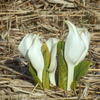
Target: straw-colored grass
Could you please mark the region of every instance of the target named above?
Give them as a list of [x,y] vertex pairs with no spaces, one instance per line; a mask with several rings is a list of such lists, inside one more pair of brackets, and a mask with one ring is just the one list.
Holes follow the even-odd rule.
[[[26,100],[33,99],[54,100],[100,100],[100,15],[99,10],[100,12],[100,0],[75,0],[75,2],[73,2],[75,6],[73,7],[67,7],[66,5],[58,4],[52,4],[47,2],[43,0],[4,0],[0,1],[0,100]],[[91,35],[91,39],[90,48],[88,54],[85,59],[93,62],[93,64],[89,70],[88,74],[80,79],[74,92],[70,92],[60,89],[57,87],[52,88],[52,90],[41,89],[37,89],[38,84],[36,85],[35,86],[34,81],[31,76],[29,72],[28,73],[27,63],[23,57],[22,57],[17,48],[20,42],[25,35],[29,33],[33,33],[33,32],[37,34],[40,33],[41,35],[41,41],[46,41],[48,38],[53,37],[59,38],[63,40],[64,40],[68,31],[67,25],[63,22],[65,20],[69,20],[74,23],[77,27],[85,27],[89,30]],[[85,2],[80,2],[80,1],[84,1]]]

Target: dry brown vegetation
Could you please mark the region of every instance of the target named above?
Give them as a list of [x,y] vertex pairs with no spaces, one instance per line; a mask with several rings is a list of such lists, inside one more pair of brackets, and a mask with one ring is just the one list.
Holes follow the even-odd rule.
[[[100,100],[100,0],[76,0],[73,2],[75,6],[73,7],[66,7],[66,5],[49,3],[43,0],[0,0],[0,100],[27,100],[31,99],[31,100],[35,99],[52,100]],[[41,90],[36,88],[38,85],[32,84],[35,82],[34,81],[28,71],[27,64],[25,60],[21,55],[17,49],[19,44],[22,39],[26,34],[31,33],[41,34],[41,39],[42,41],[46,41],[49,37],[55,37],[64,40],[66,35],[68,31],[67,25],[63,22],[65,20],[69,20],[74,23],[77,27],[86,27],[89,31],[91,35],[91,40],[90,47],[87,57],[86,55],[86,60],[92,61],[94,63],[93,64],[89,70],[88,74],[82,78],[80,80],[77,85],[77,87],[74,92],[71,92],[65,91],[56,87],[51,90],[47,90],[45,89]],[[84,1],[84,3],[82,2],[80,1]]]

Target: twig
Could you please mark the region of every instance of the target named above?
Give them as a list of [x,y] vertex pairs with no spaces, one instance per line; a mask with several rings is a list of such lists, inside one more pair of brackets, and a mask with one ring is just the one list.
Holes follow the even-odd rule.
[[100,69],[89,69],[89,71],[91,71],[100,72]]
[[36,85],[30,93],[30,96],[32,94],[39,84],[38,82]]
[[[10,88],[15,89],[23,93],[25,93],[30,94],[30,93],[29,91],[26,91],[13,86],[9,85]],[[46,94],[38,93],[31,93],[31,96],[32,95],[37,96],[42,96]]]

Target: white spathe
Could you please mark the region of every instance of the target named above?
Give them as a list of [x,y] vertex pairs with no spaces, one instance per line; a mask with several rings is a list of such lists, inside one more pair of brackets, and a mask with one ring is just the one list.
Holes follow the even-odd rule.
[[42,44],[40,40],[39,39],[39,35],[37,35],[34,40],[33,43],[28,52],[28,56],[30,60],[30,61],[37,72],[37,76],[38,76],[41,82],[42,82],[42,75],[44,67],[44,60],[41,49]]
[[85,44],[86,48],[78,61],[76,65],[84,59],[87,53],[89,48],[90,38],[90,34],[87,30],[86,28],[77,28],[77,29],[79,33],[79,34],[83,40]]
[[65,46],[64,53],[65,61],[67,62],[68,68],[68,79],[67,86],[67,90],[71,90],[70,86],[73,81],[74,69],[75,66],[84,59],[87,53],[89,47],[90,37],[89,33],[86,29],[82,28],[76,28],[76,26],[69,21],[64,21],[67,23],[69,30],[69,32],[66,38],[65,42]]
[[27,56],[28,51],[32,44],[34,39],[36,36],[36,34],[32,33],[30,34],[28,34],[23,38],[18,47],[18,49],[20,52],[25,58],[29,63],[30,61],[28,55]]
[[59,40],[55,38],[50,38],[46,43],[48,47],[51,57],[49,58],[51,58],[50,61],[50,65],[48,70],[49,72],[50,83],[54,85],[56,85],[55,77],[55,73],[57,66],[57,61],[56,57],[57,53],[57,44]]

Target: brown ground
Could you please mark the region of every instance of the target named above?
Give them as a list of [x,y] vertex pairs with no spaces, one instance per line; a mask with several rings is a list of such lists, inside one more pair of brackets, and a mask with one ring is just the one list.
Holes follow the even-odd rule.
[[[100,47],[100,0],[82,0],[86,3],[85,4],[84,6],[83,2],[79,2],[79,0],[75,0],[75,2],[72,2],[76,5],[73,7],[67,7],[61,4],[52,4],[48,3],[43,0],[0,0],[0,100],[27,100],[31,99],[31,100],[35,99],[52,100],[100,100]],[[89,70],[88,74],[79,80],[77,87],[73,93],[71,92],[65,91],[61,89],[46,90],[42,90],[36,89],[37,85],[32,84],[33,80],[27,69],[27,63],[23,57],[22,57],[17,48],[20,42],[24,36],[28,33],[40,33],[42,37],[40,38],[44,41],[50,37],[54,37],[62,39],[62,40],[65,39],[66,33],[68,30],[67,26],[63,21],[65,20],[69,20],[74,23],[77,27],[86,27],[89,31],[91,35],[91,42],[89,52],[86,58],[86,60],[92,61],[94,63],[93,64]]]

